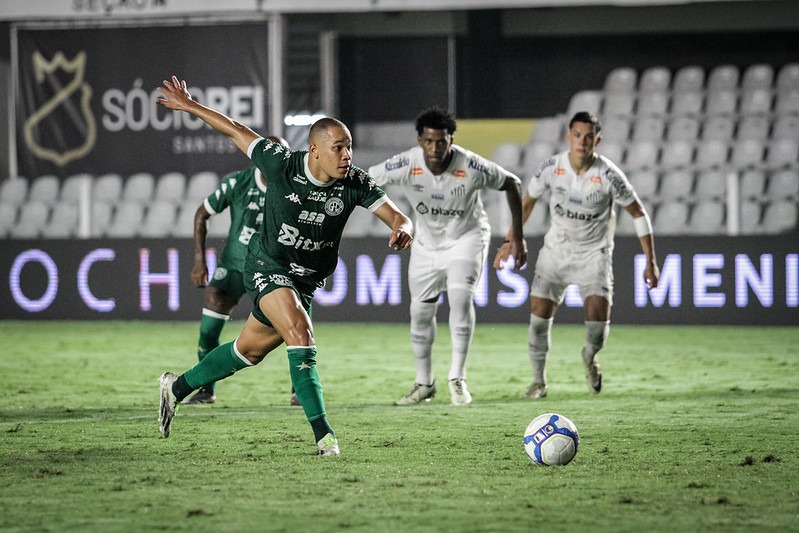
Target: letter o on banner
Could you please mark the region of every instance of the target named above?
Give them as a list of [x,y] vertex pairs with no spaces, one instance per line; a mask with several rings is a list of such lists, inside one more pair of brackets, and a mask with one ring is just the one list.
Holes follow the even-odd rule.
[[[15,260],[9,274],[9,284],[12,296],[17,304],[26,311],[33,312],[38,312],[47,309],[53,302],[58,290],[58,270],[56,264],[50,256],[41,250],[33,249],[21,253]],[[40,298],[35,300],[27,297],[24,293],[20,283],[22,269],[30,262],[40,263],[45,269],[48,278],[47,287],[44,293]]]

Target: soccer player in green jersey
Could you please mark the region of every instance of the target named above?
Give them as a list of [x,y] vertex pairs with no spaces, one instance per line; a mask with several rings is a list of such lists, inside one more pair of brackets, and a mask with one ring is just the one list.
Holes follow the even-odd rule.
[[170,109],[190,113],[230,139],[270,179],[265,198],[263,229],[250,242],[244,268],[245,286],[254,303],[254,308],[237,339],[214,349],[199,363],[181,375],[166,371],[160,378],[159,426],[163,436],[168,438],[178,403],[199,387],[225,378],[242,369],[258,363],[284,342],[287,347],[291,380],[314,434],[318,455],[331,456],[340,454],[338,442],[326,416],[321,384],[316,367],[316,344],[308,311],[314,292],[335,269],[338,259],[338,249],[345,225],[352,211],[359,206],[367,208],[391,229],[388,245],[398,250],[410,248],[414,226],[365,171],[352,165],[352,138],[347,126],[334,118],[323,118],[312,124],[308,151],[293,151],[262,137],[246,126],[192,99],[185,82],[174,76],[157,89],[164,95],[155,102]]
[[[205,290],[197,352],[199,361],[220,344],[220,336],[226,322],[230,320],[230,314],[246,292],[243,280],[243,268],[249,242],[252,236],[260,230],[263,218],[263,207],[267,184],[265,177],[256,166],[226,174],[216,189],[208,195],[197,209],[194,218],[194,263],[191,274],[192,284]],[[210,280],[206,257],[206,244],[209,219],[221,213],[229,208],[230,224],[226,241]],[[216,401],[215,386],[213,382],[203,386],[192,396],[184,400],[182,404],[210,404]],[[288,142],[279,137],[270,135],[269,139],[289,147]],[[292,403],[299,404],[296,394],[292,394]]]

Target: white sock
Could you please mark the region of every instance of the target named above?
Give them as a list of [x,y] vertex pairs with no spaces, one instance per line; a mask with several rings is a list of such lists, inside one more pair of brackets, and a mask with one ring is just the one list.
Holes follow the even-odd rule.
[[437,302],[429,303],[412,301],[410,306],[411,322],[410,326],[412,350],[414,354],[416,369],[416,382],[425,385],[431,385],[434,379],[432,367],[432,346],[436,336],[437,325],[436,318]]
[[539,383],[546,384],[546,360],[551,341],[551,330],[553,322],[553,318],[545,319],[531,313],[528,331],[528,356],[533,369],[533,383]]
[[476,320],[472,292],[464,289],[448,290],[448,300],[450,309],[449,318],[449,325],[451,333],[452,354],[451,359],[451,364],[448,376],[449,380],[466,377],[465,365],[473,335]]

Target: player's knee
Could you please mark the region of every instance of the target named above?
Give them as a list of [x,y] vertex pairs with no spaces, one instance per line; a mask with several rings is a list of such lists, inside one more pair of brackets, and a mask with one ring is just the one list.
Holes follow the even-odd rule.
[[603,348],[609,335],[610,321],[585,321],[586,329],[586,344],[593,347],[597,351]]

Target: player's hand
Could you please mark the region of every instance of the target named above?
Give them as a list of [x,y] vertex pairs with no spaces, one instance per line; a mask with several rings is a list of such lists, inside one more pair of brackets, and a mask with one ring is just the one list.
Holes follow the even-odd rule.
[[208,276],[208,271],[207,267],[204,263],[202,264],[195,264],[192,270],[191,275],[192,282],[195,287],[201,288],[207,286]]
[[160,98],[156,100],[157,104],[162,105],[170,109],[181,110],[185,110],[190,102],[192,102],[192,98],[187,88],[186,80],[178,80],[177,76],[172,76],[171,80],[164,80],[162,85],[156,89],[163,94],[165,98]]
[[660,272],[659,268],[657,264],[652,262],[647,265],[644,274],[644,278],[647,285],[650,290],[657,287],[659,282]]
[[495,256],[493,265],[495,269],[500,270],[504,268],[510,258],[513,257],[513,270],[519,270],[525,267],[527,263],[527,247],[525,239],[515,239],[506,241],[498,248]]
[[402,229],[394,229],[391,234],[389,239],[388,246],[396,250],[404,250],[410,248],[413,238],[411,234]]

